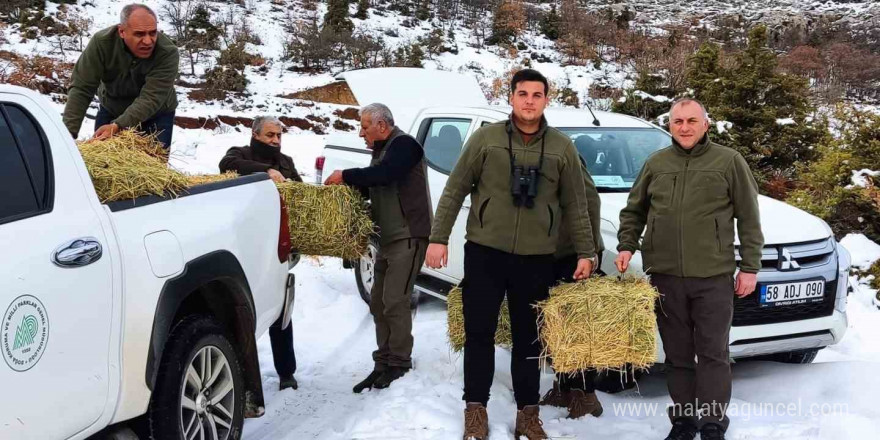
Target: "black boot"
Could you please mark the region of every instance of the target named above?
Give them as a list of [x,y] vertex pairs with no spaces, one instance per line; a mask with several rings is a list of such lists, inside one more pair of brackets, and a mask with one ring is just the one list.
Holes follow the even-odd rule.
[[677,418],[673,423],[673,427],[665,440],[692,440],[695,438],[697,431],[697,427],[691,419],[681,417],[683,418]]
[[296,380],[292,374],[288,376],[280,376],[279,379],[280,380],[279,387],[279,391],[289,388],[296,390],[298,389],[298,384]]
[[725,440],[724,432],[723,428],[719,425],[715,423],[706,423],[700,430],[701,440]]
[[383,371],[374,370],[362,381],[353,387],[353,393],[361,393],[365,389],[369,388],[371,389],[378,378],[382,375]]
[[401,367],[391,366],[383,372],[383,374],[377,379],[375,381],[373,385],[375,388],[380,389],[388,388],[392,382],[402,377],[405,373],[409,371],[409,368]]
[[568,407],[571,400],[571,394],[570,390],[562,390],[558,380],[554,380],[552,388],[544,395],[539,404],[565,408]]

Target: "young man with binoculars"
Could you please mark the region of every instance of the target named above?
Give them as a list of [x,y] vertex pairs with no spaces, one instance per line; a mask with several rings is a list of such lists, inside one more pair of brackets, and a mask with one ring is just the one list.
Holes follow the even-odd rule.
[[597,262],[585,191],[584,180],[577,151],[569,137],[548,125],[543,113],[549,102],[547,79],[537,71],[527,69],[518,72],[512,77],[510,101],[513,110],[509,120],[482,127],[471,136],[449,178],[436,212],[426,257],[427,267],[438,268],[446,266],[448,238],[465,197],[471,195],[464,256],[463,303],[466,340],[464,350],[465,439],[488,439],[488,419],[486,408],[494,373],[494,337],[500,305],[506,294],[510,313],[512,340],[511,372],[517,411],[515,434],[533,440],[546,439],[539,416],[539,357],[541,350],[533,305],[546,298],[555,279],[553,266],[560,224],[566,223],[578,260],[572,278],[583,279],[592,274]]

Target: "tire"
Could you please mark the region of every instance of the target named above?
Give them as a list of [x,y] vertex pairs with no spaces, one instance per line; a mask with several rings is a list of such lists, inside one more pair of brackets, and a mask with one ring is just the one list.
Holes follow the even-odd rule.
[[625,375],[618,371],[614,371],[610,370],[598,373],[594,382],[596,390],[611,394],[618,393],[635,387],[637,380],[644,374],[640,371],[634,371],[629,367]]
[[150,430],[154,439],[186,439],[195,434],[195,438],[200,438],[199,430],[204,430],[205,438],[221,440],[237,440],[241,438],[244,403],[244,383],[236,352],[219,323],[213,318],[205,316],[190,316],[179,322],[173,329],[165,346],[148,412]]
[[[371,291],[374,278],[374,272],[376,257],[379,247],[378,242],[372,239],[368,245],[367,253],[357,260],[352,260],[351,265],[354,272],[359,295],[368,306],[371,300]],[[410,306],[411,310],[416,309],[420,299],[420,292],[414,289],[411,295],[411,299]]]
[[772,354],[767,356],[768,360],[785,363],[796,364],[808,364],[813,362],[821,348],[815,348],[813,349],[800,350],[789,352]]

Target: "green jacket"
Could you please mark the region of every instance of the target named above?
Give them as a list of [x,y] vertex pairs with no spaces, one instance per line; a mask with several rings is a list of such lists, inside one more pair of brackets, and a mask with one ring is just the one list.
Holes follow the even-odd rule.
[[740,268],[743,272],[756,273],[760,270],[763,241],[757,197],[758,193],[757,184],[743,157],[734,150],[710,142],[707,135],[689,152],[676,143],[651,155],[644,165],[629,195],[627,205],[620,213],[619,243],[617,250],[635,252],[639,247],[639,238],[647,225],[647,230],[642,241],[643,266],[647,273],[659,273],[683,277],[697,277],[702,278],[734,272],[736,268],[734,249],[734,219],[736,219],[742,259]]
[[134,57],[118,34],[116,25],[96,32],[78,60],[73,70],[63,120],[68,130],[75,138],[78,133],[87,109],[97,92],[100,104],[116,117],[114,121],[122,129],[135,126],[161,112],[173,111],[178,106],[174,84],[178,76],[179,54],[176,45],[163,34],[159,33],[153,54],[147,60]]
[[[581,159],[581,168],[584,178],[584,182],[587,201],[588,215],[590,220],[593,243],[597,254],[601,255],[604,250],[604,244],[601,233],[601,203],[598,191],[584,161]],[[559,258],[566,257],[575,253],[574,246],[569,233],[567,225],[564,223],[560,225],[559,233],[558,246],[554,257]]]
[[[543,120],[540,129],[526,146],[511,121],[499,122],[482,127],[473,134],[464,147],[461,155],[450,175],[437,209],[430,239],[432,243],[447,244],[449,235],[465,197],[470,193],[471,203],[466,230],[466,239],[485,246],[518,255],[548,255],[556,253],[559,227],[562,222],[569,227],[576,252],[580,258],[589,258],[595,255],[589,215],[583,215],[588,209],[578,154],[570,138],[561,132],[548,126]],[[544,158],[533,208],[514,206],[511,192],[511,168],[509,146],[517,165],[538,166],[543,144]]]

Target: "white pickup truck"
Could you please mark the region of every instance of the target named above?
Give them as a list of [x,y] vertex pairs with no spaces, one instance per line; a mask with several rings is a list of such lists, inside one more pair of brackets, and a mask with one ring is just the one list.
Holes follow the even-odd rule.
[[[785,362],[807,363],[813,360],[818,350],[841,340],[847,328],[846,308],[850,259],[846,250],[837,244],[829,226],[818,218],[777,200],[760,195],[759,200],[765,244],[756,292],[743,299],[735,299],[735,309],[730,337],[730,353],[733,358],[765,356]],[[346,81],[359,103],[383,102],[391,108],[398,126],[412,135],[423,145],[429,167],[428,176],[431,195],[435,208],[464,143],[478,127],[506,119],[511,111],[508,107],[488,105],[476,81],[471,77],[448,72],[411,69],[371,69],[343,73],[336,78]],[[601,203],[601,233],[606,247],[600,270],[606,274],[616,274],[615,265],[619,211],[625,206],[628,193],[646,158],[655,151],[670,145],[671,137],[665,130],[638,118],[606,112],[556,108],[548,108],[545,113],[548,123],[569,135],[585,160],[600,193]],[[438,270],[423,267],[416,285],[416,291],[443,298],[451,286],[460,282],[463,276],[463,250],[467,215],[478,215],[466,198],[450,236],[448,267]],[[316,162],[318,174],[329,175],[333,170],[367,166],[371,157],[362,140],[352,134],[328,137],[322,156]],[[358,287],[366,301],[372,279],[372,253],[353,263]],[[811,290],[822,294],[809,298],[791,298],[784,295],[802,283],[810,283]],[[641,256],[637,252],[630,269],[642,274]],[[663,348],[658,346],[658,361],[664,361]]]
[[52,105],[37,93],[21,88],[0,84],[0,244],[0,358],[0,439],[82,439],[95,434],[132,435],[129,426],[140,426],[157,439],[202,438],[239,439],[244,418],[263,414],[263,394],[255,340],[281,316],[288,316],[294,289],[289,269],[298,259],[291,255],[285,208],[273,183],[264,173],[195,187],[178,198],[147,197],[104,204],[100,203],[78,150]]

